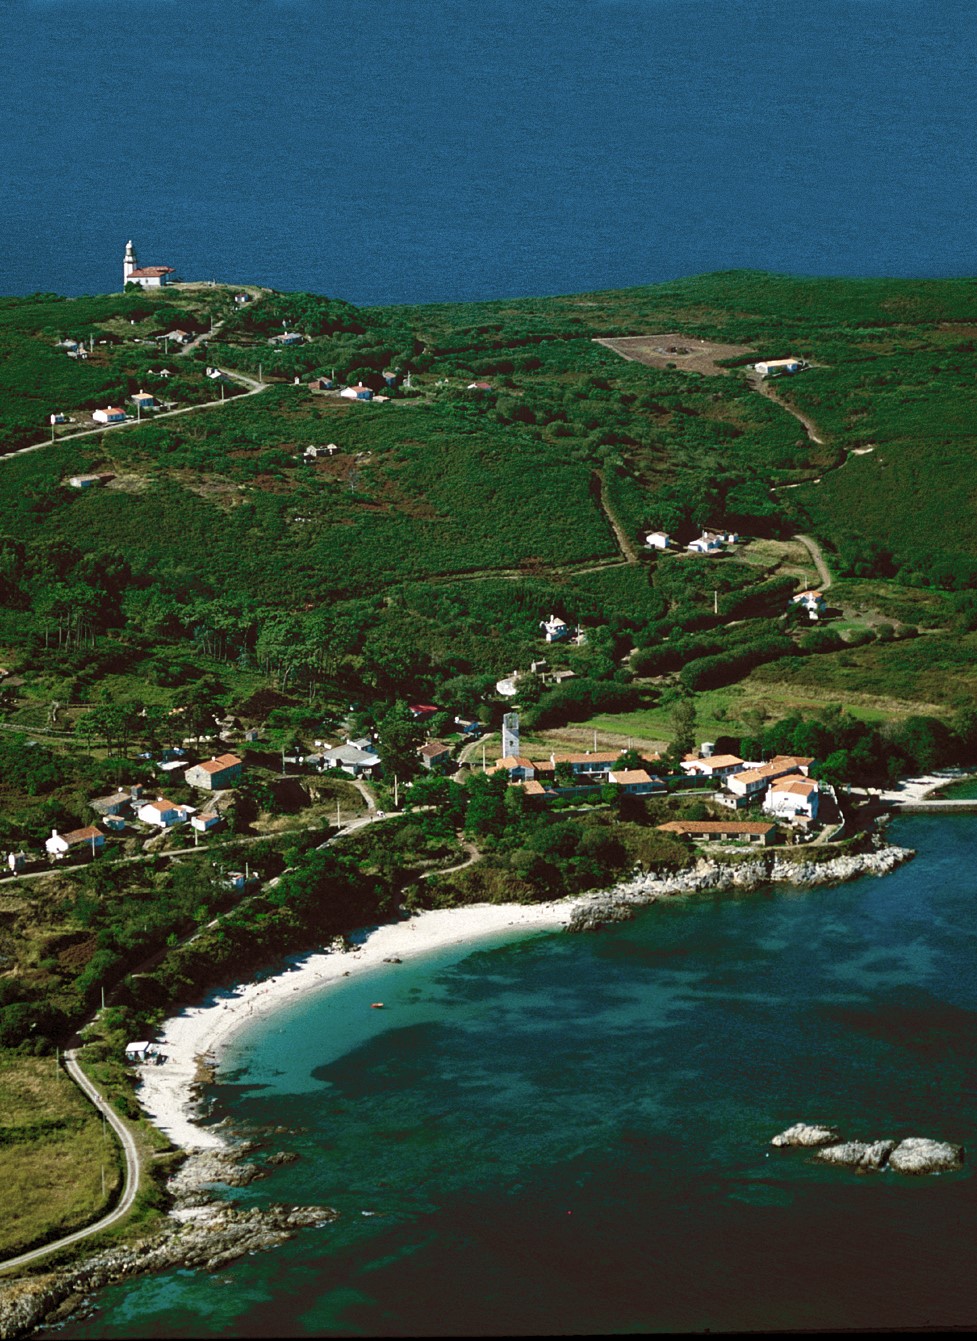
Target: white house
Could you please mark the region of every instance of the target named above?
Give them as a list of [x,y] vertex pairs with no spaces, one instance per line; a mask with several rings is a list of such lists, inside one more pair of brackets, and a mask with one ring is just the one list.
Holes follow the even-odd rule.
[[217,811],[212,810],[193,815],[190,822],[193,829],[200,832],[208,832],[220,826],[223,822],[222,817]]
[[756,371],[763,377],[781,374],[794,374],[800,369],[800,360],[794,356],[780,359],[759,362],[754,365]]
[[545,641],[549,643],[564,640],[572,636],[572,629],[568,624],[554,614],[551,614],[548,620],[540,621],[540,627],[544,634]]
[[132,241],[130,239],[126,245],[123,264],[123,285],[134,283],[146,288],[161,287],[167,283],[170,275],[174,273],[173,268],[168,266],[154,266],[140,267],[137,259]]
[[150,393],[141,390],[129,397],[132,403],[141,409],[151,409],[156,408],[156,401],[154,396]]
[[814,757],[784,756],[776,756],[771,761],[730,775],[726,780],[727,789],[736,796],[751,797],[761,794],[772,783],[780,778],[799,773],[805,776]]
[[822,591],[807,590],[796,594],[790,598],[789,607],[799,606],[806,611],[811,621],[816,621],[825,613],[826,603]]
[[45,848],[49,857],[58,861],[70,852],[89,852],[93,855],[104,846],[105,836],[97,827],[90,826],[61,835],[55,828],[50,837],[45,842]]
[[340,397],[358,401],[370,401],[373,397],[373,392],[369,387],[361,383],[357,383],[356,387],[350,386],[344,387],[340,392]]
[[813,821],[817,818],[819,803],[819,786],[816,781],[799,775],[789,775],[772,782],[763,801],[763,810],[779,818],[791,820],[801,819]]
[[68,483],[70,487],[78,489],[85,489],[102,484],[102,477],[97,474],[87,474],[85,475],[77,475],[70,477]]
[[110,424],[125,422],[126,418],[126,412],[123,408],[110,406],[104,409],[96,409],[92,414],[93,421],[97,423]]
[[666,550],[673,547],[673,542],[670,536],[666,532],[656,531],[646,535],[644,544],[648,548],[662,550]]
[[145,823],[152,824],[165,829],[174,825],[186,822],[189,817],[194,811],[194,807],[176,804],[159,796],[155,801],[141,805],[137,812],[138,818]]
[[49,420],[51,425],[55,425],[64,424],[69,422],[68,417],[62,412],[55,412],[50,415]]
[[379,765],[380,760],[376,753],[362,749],[352,744],[348,744],[324,751],[321,757],[320,770],[325,771],[331,769],[338,768],[354,777],[369,773]]
[[730,755],[712,755],[708,757],[692,757],[683,759],[681,766],[683,771],[691,775],[706,777],[712,779],[724,779],[743,770],[745,766],[743,760],[736,756]]
[[701,536],[687,545],[687,551],[703,554],[715,554],[721,552],[724,548],[723,540],[719,535],[704,532]]

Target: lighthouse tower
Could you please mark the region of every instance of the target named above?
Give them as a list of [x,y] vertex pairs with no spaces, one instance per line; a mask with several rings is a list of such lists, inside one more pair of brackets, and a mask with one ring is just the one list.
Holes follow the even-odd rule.
[[138,269],[138,263],[134,249],[133,243],[130,239],[126,245],[123,266],[123,288],[129,282],[130,276],[134,270]]

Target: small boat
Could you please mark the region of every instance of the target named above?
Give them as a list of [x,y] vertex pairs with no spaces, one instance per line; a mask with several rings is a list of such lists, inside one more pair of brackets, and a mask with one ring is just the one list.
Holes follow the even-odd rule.
[[371,1004],[371,1009],[380,1009],[384,1008],[384,1002],[375,1002]]

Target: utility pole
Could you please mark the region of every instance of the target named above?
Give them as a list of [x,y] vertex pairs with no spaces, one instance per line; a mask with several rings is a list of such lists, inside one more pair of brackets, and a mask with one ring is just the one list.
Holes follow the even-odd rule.
[[225,385],[222,379],[221,381],[221,401],[223,402],[225,399]]
[[337,796],[336,807],[336,825],[338,830],[341,826],[341,822],[340,801]]
[[714,590],[714,614],[718,615],[718,590]]
[[597,740],[597,731],[595,728],[593,735],[593,744],[594,752],[596,753],[598,747]]
[[399,809],[399,783],[398,776],[394,773],[394,801],[395,811]]
[[263,363],[259,361],[259,384],[263,384]]
[[482,750],[482,761],[483,773],[487,772],[486,771],[486,747],[483,741]]

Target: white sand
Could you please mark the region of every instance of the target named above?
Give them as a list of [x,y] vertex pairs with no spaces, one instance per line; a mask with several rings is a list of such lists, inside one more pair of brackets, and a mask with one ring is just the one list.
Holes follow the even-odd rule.
[[554,930],[566,924],[579,900],[573,898],[539,905],[481,905],[423,912],[405,922],[377,927],[352,934],[353,950],[313,953],[278,976],[237,988],[232,996],[216,992],[205,1005],[189,1008],[165,1022],[158,1045],[167,1063],[140,1066],[138,1100],[152,1121],[177,1145],[187,1149],[215,1148],[227,1144],[217,1132],[200,1127],[194,1120],[195,1105],[192,1088],[199,1058],[219,1064],[219,1047],[251,1020],[271,1012],[300,993],[321,989],[342,978],[367,972],[394,955],[400,959],[457,944],[468,943],[507,930]]

